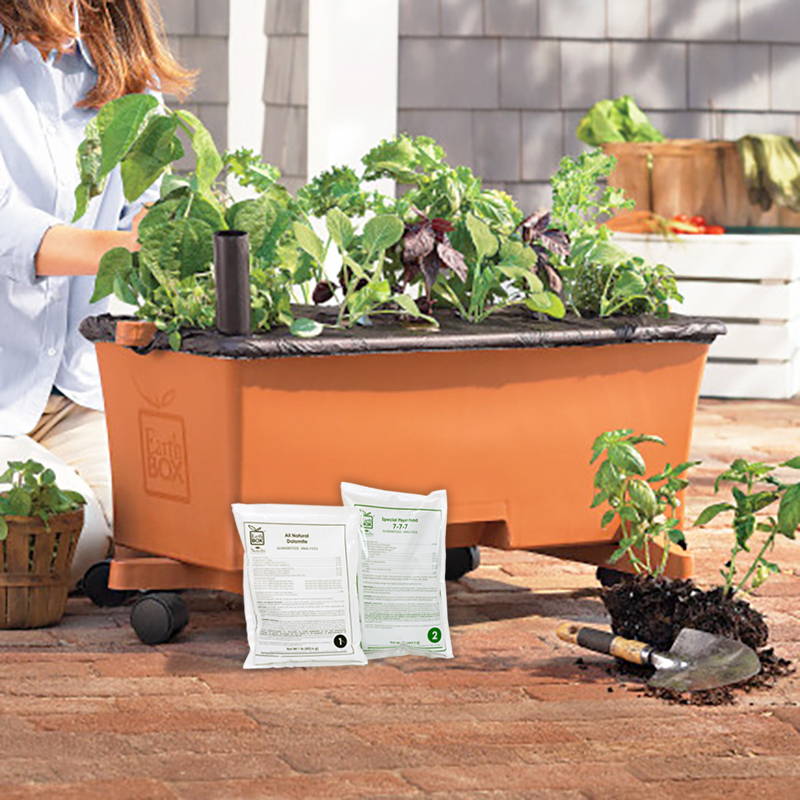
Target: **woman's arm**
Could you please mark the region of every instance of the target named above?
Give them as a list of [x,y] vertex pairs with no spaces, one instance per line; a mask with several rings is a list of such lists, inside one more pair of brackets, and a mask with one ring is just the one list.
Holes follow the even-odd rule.
[[81,229],[65,225],[55,225],[45,233],[35,257],[36,276],[92,275],[96,274],[101,257],[109,250],[115,247],[124,247],[132,251],[138,249],[137,238],[138,224],[147,211],[143,208],[135,218],[130,231],[110,231]]

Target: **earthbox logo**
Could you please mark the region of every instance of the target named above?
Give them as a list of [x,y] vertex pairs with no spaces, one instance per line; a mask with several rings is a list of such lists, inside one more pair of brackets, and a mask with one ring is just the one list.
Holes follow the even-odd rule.
[[249,541],[252,546],[263,546],[265,543],[265,535],[263,529],[257,525],[248,524]]
[[190,498],[185,432],[182,418],[175,415],[149,411],[140,411],[139,419],[145,490],[149,494],[168,499],[188,502]]

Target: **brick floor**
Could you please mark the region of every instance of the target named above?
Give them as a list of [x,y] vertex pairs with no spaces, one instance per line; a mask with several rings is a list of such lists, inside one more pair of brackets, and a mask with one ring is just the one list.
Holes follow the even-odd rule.
[[[41,631],[0,631],[0,799],[32,798],[142,800],[235,800],[239,798],[451,798],[641,798],[798,797],[800,788],[800,677],[787,678],[772,690],[742,695],[735,706],[716,708],[677,707],[643,696],[639,686],[609,677],[604,658],[584,655],[585,668],[576,666],[577,651],[554,638],[555,621],[562,618],[604,624],[592,567],[527,553],[484,550],[482,568],[448,589],[456,657],[452,662],[405,658],[354,668],[246,672],[239,669],[246,649],[240,599],[209,592],[186,594],[192,613],[190,625],[176,642],[150,649],[137,641],[127,622],[128,609],[97,609],[81,598],[71,599],[62,625]],[[800,453],[800,402],[702,401],[696,421],[694,456],[704,459],[687,505],[690,519],[709,501],[713,475],[737,455],[775,461]],[[800,543],[780,542],[774,553],[785,572],[760,590],[753,603],[768,616],[777,651],[800,660]],[[721,519],[707,530],[688,533],[701,582],[713,582],[730,538]]]

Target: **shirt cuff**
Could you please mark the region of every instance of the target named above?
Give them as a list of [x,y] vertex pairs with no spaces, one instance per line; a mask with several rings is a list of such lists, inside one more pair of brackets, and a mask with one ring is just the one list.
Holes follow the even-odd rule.
[[53,215],[26,204],[11,203],[0,209],[0,273],[16,281],[32,283],[36,279],[35,259],[45,233],[53,226],[65,223]]

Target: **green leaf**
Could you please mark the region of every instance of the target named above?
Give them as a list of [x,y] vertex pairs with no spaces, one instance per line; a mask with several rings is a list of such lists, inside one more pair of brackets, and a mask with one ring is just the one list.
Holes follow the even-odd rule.
[[619,469],[609,461],[607,460],[602,462],[596,474],[594,482],[595,486],[605,491],[610,495],[615,494],[619,489],[623,479],[622,475]]
[[620,517],[625,520],[633,523],[637,523],[641,522],[641,516],[638,510],[634,506],[626,504],[621,506],[618,511]]
[[83,495],[76,491],[68,490],[64,490],[64,495],[74,504],[79,506],[84,505],[86,501]]
[[8,513],[18,516],[29,516],[31,511],[32,503],[32,498],[28,491],[19,487],[15,487],[6,492],[6,497]]
[[404,232],[404,226],[402,221],[398,216],[390,214],[381,214],[374,217],[365,224],[363,234],[363,246],[367,250],[369,259],[379,252],[384,251],[399,241]]
[[0,541],[6,540],[8,533],[8,526],[7,522],[4,517],[0,516]]
[[666,533],[670,541],[681,546],[686,546],[686,539],[684,533],[680,529],[672,528]]
[[134,306],[138,301],[138,295],[131,287],[128,282],[130,276],[123,277],[117,274],[114,279],[113,287],[115,296],[119,298],[123,302]]
[[601,519],[601,527],[605,528],[614,518],[616,513],[614,509],[608,509],[603,515]]
[[637,272],[630,270],[622,270],[619,274],[614,284],[613,292],[615,296],[630,296],[643,294],[646,290],[647,286],[643,277]]
[[182,337],[179,331],[176,330],[169,333],[168,338],[168,342],[170,346],[173,351],[180,351],[182,342]]
[[326,217],[326,223],[329,234],[339,249],[343,250],[347,249],[353,238],[354,230],[349,218],[338,208],[334,207],[327,212]]
[[97,129],[102,149],[102,157],[99,174],[108,174],[125,156],[139,135],[143,124],[147,118],[158,106],[158,101],[154,96],[147,94],[128,94],[106,104],[102,107],[97,116]]
[[310,318],[299,317],[293,321],[289,329],[291,334],[303,338],[312,338],[321,334],[324,328],[322,324]]
[[599,491],[595,496],[589,508],[595,508],[608,499],[608,494],[604,491]]
[[529,295],[525,300],[525,304],[531,311],[548,314],[550,316],[556,318],[564,318],[566,311],[563,302],[559,296],[552,292],[548,291],[542,292],[535,292]]
[[630,481],[628,489],[631,500],[647,519],[652,519],[655,515],[657,511],[657,502],[655,494],[649,485],[642,480],[634,479]]
[[183,151],[180,141],[175,135],[178,124],[177,118],[173,116],[153,116],[147,123],[144,130],[121,162],[121,174],[125,197],[130,203],[140,197],[158,178],[172,161],[182,157]]
[[41,474],[41,482],[46,485],[51,485],[55,484],[56,476],[53,470],[48,468],[44,470]]
[[788,488],[781,499],[778,511],[778,530],[783,534],[794,539],[794,534],[800,524],[800,484],[794,484]]
[[122,247],[117,247],[105,252],[101,258],[95,280],[94,289],[90,302],[94,303],[113,293],[115,286],[115,279],[120,278],[126,282],[132,269],[133,259],[131,252]]
[[497,251],[499,246],[497,238],[494,235],[488,225],[471,213],[468,213],[466,220],[466,224],[471,238],[477,254],[478,261],[482,261],[485,258],[493,256]]
[[800,455],[795,457],[787,461],[782,463],[781,466],[788,467],[794,469],[800,469]]
[[219,154],[209,131],[195,115],[185,110],[179,110],[174,113],[190,127],[192,147],[196,155],[196,165],[194,173],[197,179],[198,187],[202,195],[212,198],[211,188],[223,167],[223,162]]
[[641,435],[632,436],[629,441],[633,444],[639,444],[645,442],[650,442],[665,445],[664,441],[661,437],[656,435],[652,435],[640,434]]
[[645,471],[645,463],[642,457],[633,445],[626,442],[617,442],[608,447],[608,459],[622,472],[628,474],[643,475]]
[[164,269],[178,275],[182,279],[194,274],[208,270],[213,262],[213,229],[205,222],[192,218],[175,219],[170,225],[163,227],[163,238],[159,250],[160,262]]
[[299,222],[295,222],[293,226],[293,231],[299,246],[317,262],[321,264],[324,260],[324,246],[322,242],[315,232],[309,226]]
[[410,315],[417,318],[424,316],[417,304],[412,298],[404,294],[396,294],[391,299],[403,310]]
[[713,519],[719,514],[725,511],[734,510],[735,506],[724,502],[713,504],[704,509],[695,521],[693,525],[700,526],[705,525]]

